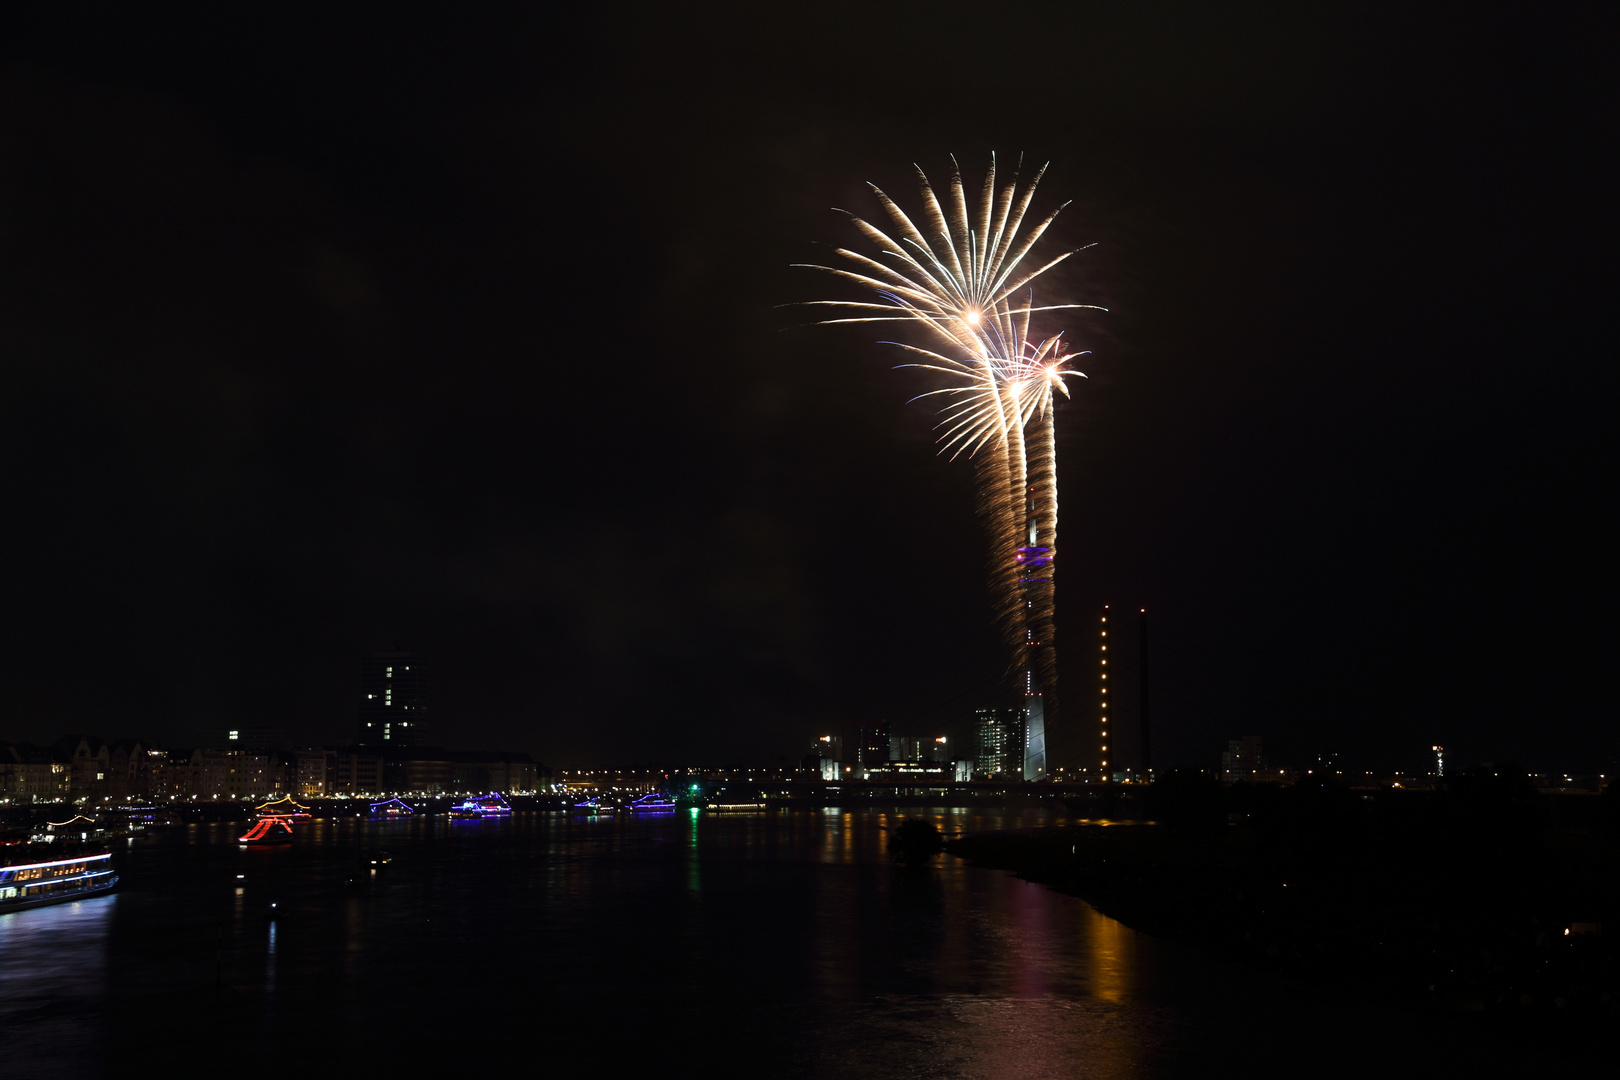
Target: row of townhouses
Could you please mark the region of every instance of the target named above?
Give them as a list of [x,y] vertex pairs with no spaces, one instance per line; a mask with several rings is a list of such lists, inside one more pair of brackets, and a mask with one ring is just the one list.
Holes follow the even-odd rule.
[[275,750],[243,748],[159,749],[135,740],[104,740],[90,736],[67,736],[48,746],[0,742],[0,803],[256,798],[285,794],[305,797],[473,791],[532,792],[550,780],[550,770],[523,753],[486,751],[458,752],[418,746],[382,752],[370,747]]

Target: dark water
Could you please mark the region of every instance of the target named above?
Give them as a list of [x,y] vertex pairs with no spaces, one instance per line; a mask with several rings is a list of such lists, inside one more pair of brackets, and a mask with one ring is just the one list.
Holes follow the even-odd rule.
[[[925,874],[893,869],[883,847],[898,814],[832,811],[726,817],[588,818],[533,813],[502,821],[308,822],[291,847],[239,849],[240,826],[198,826],[154,836],[120,852],[123,885],[115,896],[0,916],[0,1076],[218,1075],[291,1077],[339,1070],[463,1076],[480,1069],[780,1077],[1190,1077],[1226,1074],[1339,1076],[1527,1073],[1537,1063],[1531,1052],[1485,1044],[1473,1030],[1301,991],[1137,933],[1070,897],[947,857]],[[1039,826],[1042,817],[968,811],[930,813],[948,832]],[[357,868],[360,851],[383,847],[395,861],[375,877]]]

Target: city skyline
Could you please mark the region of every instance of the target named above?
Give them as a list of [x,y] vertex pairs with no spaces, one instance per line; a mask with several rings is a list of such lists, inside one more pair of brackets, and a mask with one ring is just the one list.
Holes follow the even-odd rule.
[[[975,97],[952,109],[888,110],[927,72],[879,42],[948,55],[958,31],[861,7],[851,36],[823,12],[774,15],[792,25],[636,8],[631,17],[399,13],[388,21],[287,14],[250,30],[231,12],[80,19],[52,8],[13,15],[0,43],[5,358],[12,563],[5,738],[47,743],[72,730],[204,744],[226,729],[282,728],[301,743],[347,742],[354,729],[355,658],[402,640],[432,659],[434,741],[515,748],[556,764],[693,757],[769,761],[850,719],[922,724],[991,704],[1002,673],[971,471],[935,459],[933,412],[868,328],[788,326],[833,206],[862,207],[865,181],[906,192],[913,162],[1045,161],[1065,246],[1097,245],[1042,277],[1055,300],[1108,307],[1085,325],[1085,391],[1064,408],[1053,453],[1065,481],[1062,686],[1095,686],[1088,620],[1104,605],[1152,611],[1154,764],[1206,764],[1229,740],[1259,733],[1280,758],[1446,745],[1448,758],[1563,769],[1616,756],[1600,683],[1611,612],[1597,493],[1606,490],[1593,222],[1606,192],[1590,162],[1598,33],[1501,16],[1175,10],[1173,41],[1155,14],[1042,9],[1066,54],[1028,69],[1017,108]],[[1132,649],[1123,647],[1110,735],[1134,757]]]

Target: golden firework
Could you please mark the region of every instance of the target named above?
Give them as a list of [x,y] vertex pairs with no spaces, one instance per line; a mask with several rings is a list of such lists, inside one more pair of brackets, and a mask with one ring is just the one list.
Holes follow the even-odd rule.
[[1052,695],[1056,689],[1053,598],[1057,503],[1053,394],[1070,394],[1065,379],[1084,374],[1066,366],[1083,353],[1067,350],[1061,333],[1033,341],[1029,332],[1033,314],[1100,307],[1073,303],[1037,304],[1032,283],[1080,249],[1066,251],[1029,270],[1025,259],[1067,203],[1020,235],[1044,166],[1020,193],[1017,173],[999,190],[993,156],[976,208],[970,205],[960,171],[953,160],[948,197],[943,206],[923,171],[917,168],[922,200],[920,226],[877,186],[871,186],[892,225],[889,233],[850,213],[855,228],[878,249],[876,258],[843,248],[834,250],[849,266],[798,265],[820,270],[857,285],[877,299],[810,301],[845,313],[820,323],[896,322],[924,329],[926,342],[890,342],[914,357],[904,365],[943,375],[942,384],[918,397],[941,397],[940,451],[954,457],[966,451],[978,467],[980,506],[991,540],[991,589],[996,616],[1011,655],[1011,668],[1025,670],[1025,695]]

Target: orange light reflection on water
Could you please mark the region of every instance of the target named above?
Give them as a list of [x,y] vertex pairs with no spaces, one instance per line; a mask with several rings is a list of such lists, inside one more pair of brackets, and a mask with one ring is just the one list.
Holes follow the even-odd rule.
[[1136,971],[1136,933],[1123,924],[1085,904],[1080,928],[1088,964],[1092,995],[1099,1000],[1113,1004],[1124,1004],[1133,988]]

